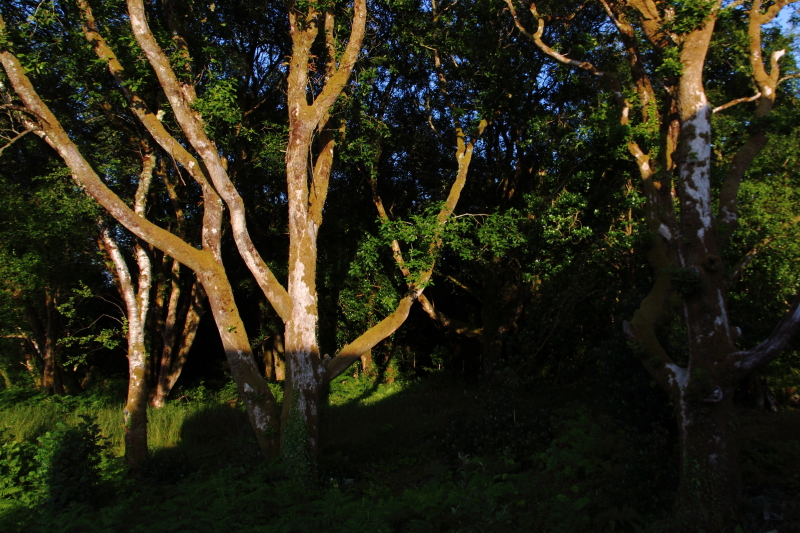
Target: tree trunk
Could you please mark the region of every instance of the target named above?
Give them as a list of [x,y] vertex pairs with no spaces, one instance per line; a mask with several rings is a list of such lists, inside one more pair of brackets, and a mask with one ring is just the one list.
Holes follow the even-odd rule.
[[[29,112],[23,119],[25,125],[53,147],[69,167],[73,176],[111,215],[139,238],[166,253],[194,271],[205,288],[232,374],[264,455],[274,455],[278,450],[280,421],[274,396],[260,375],[222,261],[220,245],[223,201],[228,208],[232,234],[239,252],[262,291],[286,325],[287,412],[285,428],[298,428],[300,448],[309,454],[316,450],[317,412],[320,384],[345,370],[366,351],[399,328],[422,289],[410,290],[393,313],[341,350],[325,368],[321,368],[316,337],[317,319],[315,281],[317,232],[321,224],[335,144],[329,113],[342,91],[361,52],[367,17],[366,0],[354,0],[351,32],[343,53],[336,49],[334,11],[318,11],[318,4],[288,3],[292,49],[288,80],[289,144],[287,148],[287,193],[289,208],[289,288],[284,289],[259,254],[249,235],[243,200],[228,176],[227,166],[213,140],[207,136],[201,115],[192,106],[197,97],[192,82],[179,80],[148,25],[143,1],[127,0],[128,16],[135,39],[150,63],[185,139],[202,161],[202,165],[161,123],[161,115],[154,113],[132,87],[123,67],[98,31],[87,1],[77,0],[83,19],[84,35],[119,84],[131,110],[159,146],[187,171],[203,191],[202,250],[145,218],[144,213],[134,212],[109,188],[87,162],[51,111],[39,96],[19,61],[0,41],[0,60],[14,89]],[[310,52],[318,36],[324,37],[327,60],[324,84],[315,94],[310,94],[309,73],[318,59]],[[464,183],[459,177],[456,194],[449,197],[440,222],[450,216]],[[319,132],[319,150],[312,154],[312,135]],[[0,15],[0,32],[5,26]]]
[[[309,196],[307,163],[312,133],[308,119],[302,121],[300,105],[296,104],[293,118],[290,112],[290,130],[286,158],[289,207],[289,277],[287,290],[294,303],[291,310],[291,319],[286,323],[284,339],[287,372],[285,381],[282,420],[283,437],[282,444],[288,457],[297,457],[294,467],[302,471],[313,466],[305,464],[307,458],[311,460],[316,457],[318,446],[319,396],[321,383],[320,366],[320,356],[316,331],[318,323],[316,281],[317,239],[319,224],[312,216],[308,208]],[[306,437],[308,451],[303,451],[302,437]],[[312,475],[310,470],[303,475]]]
[[237,309],[232,289],[221,267],[217,272],[208,273],[204,272],[197,274],[208,296],[209,306],[215,319],[232,376],[237,385],[239,396],[245,406],[250,423],[253,428],[262,453],[266,457],[275,457],[280,450],[280,415],[276,401],[265,380],[260,376],[245,328]]
[[[128,368],[129,372],[127,401],[123,411],[125,452],[125,462],[135,475],[146,461],[148,456],[147,423],[147,406],[148,400],[147,381],[146,327],[148,314],[150,310],[150,294],[152,286],[152,262],[142,242],[135,243],[133,249],[138,269],[138,278],[135,285],[126,262],[108,226],[101,229],[101,239],[107,253],[113,262],[126,308],[128,332]],[[134,212],[141,217],[145,217],[146,206],[156,162],[156,156],[147,144],[143,142],[142,168],[134,200]]]
[[776,400],[770,389],[765,377],[759,372],[755,372],[740,383],[739,398],[749,407],[761,410],[768,410],[774,412],[778,412],[779,408]]
[[285,350],[283,340],[283,335],[279,330],[273,337],[272,344],[273,348],[272,349],[274,365],[274,379],[277,381],[285,381],[286,377],[285,362]]
[[149,309],[150,265],[149,258],[144,250],[138,244],[135,251],[139,268],[139,276],[136,289],[125,260],[109,228],[104,226],[101,231],[101,238],[106,252],[113,263],[119,282],[119,288],[125,301],[128,324],[128,369],[129,373],[126,405],[123,410],[125,453],[125,461],[134,475],[147,459],[148,454],[147,433],[147,391],[146,368],[147,357],[145,345],[145,326],[147,313]]
[[269,344],[263,348],[263,354],[264,376],[267,381],[276,381],[275,363],[276,355],[272,342],[272,338],[269,339]]
[[[205,292],[199,282],[195,281],[192,287],[188,305],[185,311],[185,320],[181,335],[176,340],[174,333],[164,333],[164,346],[159,367],[159,374],[151,404],[155,407],[159,408],[163,406],[181,374],[195,338],[200,321],[204,313]],[[177,316],[171,321],[168,314],[167,325],[174,329],[176,326]]]
[[173,358],[176,340],[179,304],[181,294],[180,263],[173,259],[169,279],[171,287],[166,305],[166,315],[162,321],[155,321],[161,328],[161,344],[160,357],[154,357],[155,381],[154,393],[151,403],[154,407],[162,407],[170,391],[169,382],[169,376],[173,363]]
[[145,376],[146,352],[143,340],[144,328],[139,326],[132,328],[129,320],[129,341],[128,350],[129,372],[127,399],[123,412],[125,452],[125,462],[135,475],[148,458],[147,411],[148,396]]
[[362,370],[362,372],[369,372],[373,365],[373,361],[372,350],[369,350],[363,354],[360,359]]
[[694,531],[720,532],[737,522],[741,491],[741,481],[735,424],[735,418],[732,389],[720,394],[721,400],[714,403],[715,398],[705,398],[694,396],[688,391],[683,391],[683,398],[675,404],[681,449],[680,482],[676,504],[675,531]]
[[13,383],[5,368],[5,367],[0,366],[0,376],[2,377],[4,385],[6,389],[10,389],[13,387]]
[[64,392],[57,371],[57,337],[56,326],[57,314],[55,298],[49,291],[45,291],[45,327],[44,362],[44,367],[42,383],[45,390],[51,393],[59,395],[63,395]]
[[[244,328],[222,263],[220,246],[223,207],[222,200],[197,161],[165,128],[143,100],[128,89],[124,70],[96,30],[88,6],[82,2],[87,20],[86,34],[121,85],[131,104],[131,109],[163,149],[182,165],[203,190],[203,206],[202,249],[198,249],[175,235],[149,221],[141,214],[134,211],[109,189],[79,151],[59,122],[39,96],[18,59],[0,43],[0,61],[15,91],[36,120],[24,119],[27,126],[57,151],[81,186],[115,218],[136,236],[168,254],[195,272],[206,290],[231,370],[262,451],[267,456],[277,454],[279,420],[274,396],[258,373]],[[129,15],[134,33],[153,64],[174,111],[190,141],[209,164],[214,163],[215,184],[224,191],[231,208],[231,221],[240,251],[258,275],[257,280],[280,315],[288,317],[289,297],[254,250],[246,232],[243,205],[227,177],[220,174],[219,154],[205,136],[197,114],[190,109],[192,91],[190,87],[180,88],[168,60],[148,29],[142,1],[128,0]],[[0,32],[5,27],[0,14]]]
[[[719,532],[735,524],[741,485],[733,428],[733,390],[737,382],[775,358],[790,340],[800,324],[800,295],[767,340],[748,351],[736,351],[726,308],[725,291],[729,282],[720,252],[737,225],[739,184],[767,138],[757,127],[733,157],[717,196],[712,194],[711,149],[713,112],[705,93],[703,72],[717,17],[723,9],[721,0],[698,3],[708,10],[698,19],[690,20],[698,14],[675,14],[691,23],[692,29],[682,34],[671,34],[668,28],[675,20],[662,17],[651,2],[601,2],[620,37],[619,44],[631,64],[627,90],[637,96],[641,124],[661,133],[660,158],[631,136],[627,146],[637,165],[646,200],[644,217],[651,235],[650,261],[654,271],[653,287],[630,321],[622,327],[650,375],[670,394],[676,406],[681,442],[681,476],[676,511],[677,530]],[[768,116],[774,104],[784,50],[773,51],[767,73],[761,38],[762,27],[772,22],[789,1],[771,2],[765,7],[760,0],[753,0],[747,11],[749,56],[753,79],[759,91],[755,120]],[[505,2],[517,28],[545,54],[564,65],[584,70],[606,81],[617,101],[620,125],[628,127],[633,109],[617,74],[600,70],[590,63],[568,57],[543,42],[547,18],[540,15],[535,2],[527,5],[537,27],[532,33],[525,28],[512,0]],[[678,300],[682,305],[689,359],[687,369],[676,365],[658,338],[658,330],[668,322],[666,310]],[[641,46],[679,53],[680,71],[661,79],[663,97],[653,89]]]

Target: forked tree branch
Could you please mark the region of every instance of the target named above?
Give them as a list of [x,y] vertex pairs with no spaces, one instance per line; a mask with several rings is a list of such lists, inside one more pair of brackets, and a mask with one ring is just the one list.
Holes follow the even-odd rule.
[[2,155],[3,151],[8,148],[33,130],[26,129],[18,133],[6,143],[2,146],[0,146],[0,155]]
[[[438,314],[432,305],[422,294],[433,273],[435,260],[429,268],[408,285],[408,293],[402,298],[395,311],[344,348],[331,360],[326,369],[324,379],[328,381],[338,376],[365,353],[396,330],[407,317],[413,302],[419,299],[425,310],[436,320],[447,317]],[[453,214],[465,184],[476,140],[482,135],[489,121],[481,119],[475,136],[468,141],[459,122],[454,115],[454,125],[457,135],[457,143],[455,155],[458,166],[456,178],[451,186],[447,199],[437,215],[438,225],[443,226]],[[407,281],[411,274],[406,265],[398,242],[393,239],[392,245],[393,257]],[[375,182],[370,176],[373,199],[382,221],[389,220],[379,196]],[[446,80],[440,68],[440,63],[436,52],[435,59],[438,78],[443,87]],[[430,253],[436,254],[442,245],[441,237],[437,237],[431,245]],[[451,110],[453,104],[447,99]],[[451,319],[449,324],[455,324]],[[471,329],[466,327],[465,332]]]
[[210,254],[196,249],[169,232],[139,216],[108,188],[85,160],[62,127],[57,119],[38,95],[17,58],[8,51],[2,50],[0,54],[0,61],[16,93],[31,112],[42,118],[36,126],[40,129],[46,142],[57,151],[75,176],[91,195],[119,221],[140,238],[152,243],[194,270],[208,269],[208,260],[213,260]]
[[163,125],[159,114],[153,112],[137,91],[131,88],[128,75],[114,52],[100,33],[90,7],[86,0],[78,0],[82,18],[82,29],[85,37],[98,57],[105,62],[109,70],[129,104],[129,108],[160,147],[184,168],[201,188],[204,202],[202,233],[201,237],[203,248],[212,252],[217,260],[221,263],[220,235],[214,231],[220,224],[223,211],[222,201],[208,179],[205,169],[188,150],[169,133]]
[[[782,8],[799,0],[777,0],[762,14],[762,0],[753,0],[748,16],[749,61],[752,68],[753,77],[758,90],[757,106],[753,118],[762,118],[770,114],[775,103],[777,87],[781,80],[780,75],[779,60],[785,55],[785,50],[774,51],[770,56],[770,73],[765,70],[762,41],[762,27],[772,21]],[[751,163],[767,143],[767,134],[760,129],[753,132],[735,154],[731,162],[720,190],[718,224],[719,244],[726,242],[738,226],[739,213],[738,206],[738,191],[742,180]]]
[[178,122],[189,142],[200,156],[205,164],[214,186],[229,208],[232,231],[239,252],[265,295],[283,321],[290,320],[292,303],[291,298],[261,257],[250,237],[247,227],[246,214],[243,200],[236,190],[228,175],[224,164],[215,145],[206,135],[201,117],[192,108],[194,93],[193,88],[180,83],[177,78],[167,57],[156,41],[147,23],[142,0],[128,0],[127,4],[132,29],[137,42],[144,52],[156,74]]
[[[434,304],[422,293],[417,297],[423,309],[429,317],[443,326],[458,334],[462,334],[471,337],[479,337],[481,333],[481,328],[476,328],[462,321],[450,318],[448,315],[435,308]],[[370,176],[368,176],[369,183],[372,191],[372,197],[382,223],[389,223],[390,219],[385,209],[377,190],[377,185],[374,179]],[[411,278],[411,274],[405,263],[399,242],[393,238],[391,245],[394,259],[400,271],[407,280]]]

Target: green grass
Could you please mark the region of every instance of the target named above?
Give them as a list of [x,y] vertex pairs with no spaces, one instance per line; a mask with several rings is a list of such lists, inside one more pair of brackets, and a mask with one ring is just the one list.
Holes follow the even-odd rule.
[[[243,443],[256,443],[243,408],[212,398],[201,400],[179,401],[170,402],[160,409],[148,408],[148,443],[151,454],[178,449],[200,457],[211,454],[221,448],[228,448]],[[0,408],[0,428],[4,434],[4,439],[22,442],[35,442],[38,437],[62,424],[73,426],[80,422],[80,416],[90,416],[95,420],[112,454],[119,457],[124,454],[124,438],[122,414],[124,403],[89,397],[32,396],[20,402]]]
[[123,449],[122,412],[123,403],[109,404],[78,398],[46,397],[34,396],[22,402],[0,409],[0,427],[8,439],[19,441],[34,441],[46,432],[54,430],[59,424],[76,425],[80,420],[81,415],[93,416],[115,453],[121,454]]

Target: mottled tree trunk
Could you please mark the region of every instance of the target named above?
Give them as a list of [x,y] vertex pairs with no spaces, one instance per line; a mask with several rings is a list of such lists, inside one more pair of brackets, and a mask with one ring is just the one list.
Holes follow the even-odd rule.
[[[135,244],[133,252],[137,261],[138,278],[135,283],[114,237],[108,226],[101,229],[101,238],[106,252],[112,260],[119,283],[119,287],[126,305],[128,334],[128,366],[129,374],[127,400],[123,412],[124,427],[125,457],[126,463],[135,474],[142,467],[148,456],[147,423],[147,405],[148,401],[147,380],[146,324],[150,306],[150,298],[152,269],[150,257],[144,247],[139,243]],[[143,157],[141,174],[134,201],[134,212],[144,218],[156,158],[152,150],[146,150]]]
[[[38,95],[18,59],[0,39],[0,62],[28,113],[23,123],[57,151],[75,178],[111,215],[138,237],[193,270],[204,287],[224,347],[228,363],[264,455],[274,455],[278,450],[280,420],[275,399],[258,370],[221,257],[223,202],[228,209],[231,234],[239,252],[262,291],[286,325],[287,406],[294,405],[304,449],[310,452],[316,449],[316,421],[320,384],[340,374],[363,354],[402,325],[421,289],[410,290],[393,313],[342,349],[325,368],[320,363],[316,335],[317,320],[315,282],[317,232],[321,224],[335,144],[329,112],[340,95],[361,52],[367,17],[366,0],[354,0],[352,27],[343,53],[336,44],[334,10],[318,11],[319,5],[288,2],[290,32],[293,44],[288,80],[288,101],[290,142],[287,148],[287,176],[290,217],[289,290],[282,286],[259,254],[249,235],[244,202],[227,174],[227,164],[213,140],[208,137],[202,117],[193,106],[197,96],[190,76],[179,79],[148,25],[143,1],[127,0],[128,16],[136,41],[152,67],[184,138],[179,141],[161,124],[161,113],[154,113],[136,91],[120,61],[99,32],[87,1],[78,0],[86,39],[114,77],[134,114],[155,142],[186,171],[203,190],[202,250],[133,211],[109,188],[87,162],[51,111]],[[313,89],[308,74],[318,60],[310,52],[318,36],[324,39],[326,76],[323,84]],[[318,149],[312,153],[312,135],[319,134]],[[179,43],[187,59],[189,50]],[[453,213],[450,205],[444,217]],[[0,32],[4,23],[0,16]]]
[[138,290],[134,287],[134,283],[124,258],[109,228],[104,226],[101,237],[105,250],[113,263],[119,282],[119,288],[126,305],[127,314],[128,368],[129,373],[127,398],[123,413],[125,452],[125,462],[135,472],[146,460],[148,455],[147,432],[147,392],[146,369],[147,357],[145,343],[145,322],[147,310],[143,304],[149,303],[149,294],[142,299],[143,294],[149,293],[150,270],[142,271],[143,266],[146,270],[149,264],[143,249],[141,257],[137,257],[139,264]]
[[222,269],[218,271],[197,273],[208,295],[209,305],[218,327],[229,368],[236,384],[239,396],[245,406],[250,423],[253,428],[262,453],[266,457],[275,457],[280,449],[279,431],[280,427],[280,415],[277,404],[265,380],[261,377],[253,355],[249,340],[243,323],[236,307],[232,289]]

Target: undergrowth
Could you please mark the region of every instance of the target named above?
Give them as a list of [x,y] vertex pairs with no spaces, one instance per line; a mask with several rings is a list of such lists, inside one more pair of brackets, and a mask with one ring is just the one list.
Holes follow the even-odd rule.
[[[12,399],[0,395],[0,419],[6,428],[0,435],[0,531],[9,532],[340,532],[516,532],[642,532],[668,515],[676,482],[673,465],[674,444],[657,432],[637,432],[578,401],[558,407],[530,400],[518,389],[492,393],[453,382],[375,384],[374,378],[347,376],[331,385],[319,467],[313,479],[299,480],[289,461],[261,459],[245,414],[231,385],[215,392],[201,386],[181,391],[176,400],[150,414],[151,460],[139,478],[129,479],[122,464],[119,431],[121,404],[105,398],[47,398],[19,393]],[[777,468],[792,470],[798,465],[786,455],[797,450],[794,444],[753,438],[744,441],[745,477],[763,482]],[[794,510],[788,486],[764,500],[766,491],[746,495],[744,530],[753,533],[775,529],[763,516],[785,520],[782,531],[794,531],[788,519]]]

